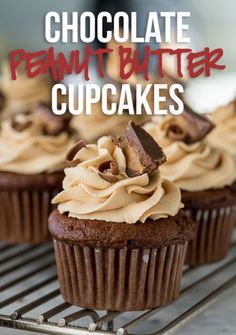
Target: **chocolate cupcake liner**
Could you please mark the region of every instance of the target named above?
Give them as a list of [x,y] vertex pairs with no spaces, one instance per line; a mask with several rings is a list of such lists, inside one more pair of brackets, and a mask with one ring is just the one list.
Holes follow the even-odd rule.
[[4,190],[0,191],[0,218],[1,222],[0,239],[12,243],[31,243],[36,244],[48,241],[50,237],[48,230],[48,224],[47,226],[48,217],[52,209],[51,200],[60,190],[58,187],[54,189],[46,190]]
[[157,249],[130,249],[126,248],[120,249],[83,247],[59,241],[54,239],[54,245],[60,286],[62,295],[67,302],[85,308],[94,308],[99,310],[118,311],[143,310],[165,305],[176,299],[179,295],[182,272],[187,246],[187,242]]
[[189,242],[186,257],[186,263],[192,266],[202,265],[220,260],[226,256],[229,250],[232,235],[232,231],[236,220],[236,206],[221,207],[223,208],[190,210],[186,208],[185,213],[189,216],[195,221],[197,225],[196,230],[196,238]]

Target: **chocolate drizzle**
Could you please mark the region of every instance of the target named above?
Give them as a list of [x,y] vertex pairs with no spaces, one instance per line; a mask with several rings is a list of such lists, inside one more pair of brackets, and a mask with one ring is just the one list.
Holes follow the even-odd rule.
[[80,140],[70,149],[65,158],[66,161],[70,167],[73,167],[79,164],[81,160],[77,159],[74,160],[74,159],[77,153],[83,148],[87,147],[84,141],[82,140]]
[[182,114],[177,116],[173,116],[169,121],[168,119],[168,125],[166,131],[166,136],[173,141],[181,141],[187,144],[192,144],[202,140],[202,139],[206,137],[209,132],[214,128],[214,125],[206,116],[195,113],[192,109],[185,105],[185,109]]
[[151,174],[155,170],[166,161],[166,157],[162,149],[146,131],[137,125],[133,122],[129,122],[129,123],[126,129],[119,139],[119,144],[125,154],[127,167],[126,172],[129,177],[133,177],[141,175],[145,173]]

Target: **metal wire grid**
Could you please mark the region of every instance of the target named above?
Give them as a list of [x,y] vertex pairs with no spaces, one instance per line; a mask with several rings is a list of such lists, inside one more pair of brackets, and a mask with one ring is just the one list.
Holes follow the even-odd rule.
[[[236,242],[233,242],[229,256],[224,261],[199,269],[184,268],[183,285],[180,297],[177,301],[166,307],[138,313],[99,312],[75,307],[63,301],[59,289],[56,272],[52,245],[38,246],[31,246],[27,245],[15,246],[0,244],[0,326],[48,334],[81,335],[91,332],[95,335],[149,334],[164,335],[174,334],[186,324],[212,304],[235,288],[236,284]],[[186,301],[191,303],[183,310],[183,305],[177,306],[182,299],[186,307]]]

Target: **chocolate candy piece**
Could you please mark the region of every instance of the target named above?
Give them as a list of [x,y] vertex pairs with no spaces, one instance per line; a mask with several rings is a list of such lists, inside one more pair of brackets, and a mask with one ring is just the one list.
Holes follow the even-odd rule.
[[145,173],[151,173],[155,170],[166,161],[166,157],[161,148],[147,132],[139,126],[133,122],[129,122],[126,129],[119,139],[119,144],[125,154],[127,167],[126,172],[130,178],[132,177],[144,174]]
[[59,134],[63,131],[67,130],[71,117],[67,112],[63,115],[55,115],[51,110],[50,106],[44,103],[38,103],[33,109],[33,113],[41,119],[44,124],[45,132],[47,135],[51,135],[54,136]]
[[117,175],[119,174],[119,168],[117,162],[115,161],[109,160],[111,161],[106,161],[102,163],[98,166],[99,175],[105,180],[112,183],[118,181]]
[[206,116],[195,113],[192,109],[185,105],[185,110],[181,115],[175,116],[169,120],[168,125],[166,132],[167,137],[174,141],[181,141],[187,144],[192,144],[202,140],[214,127],[214,125]]
[[79,151],[83,148],[87,147],[85,142],[82,140],[81,140],[74,144],[74,145],[69,151],[66,156],[65,159],[70,167],[73,167],[79,164],[80,162],[80,160],[78,159],[74,160],[74,158]]

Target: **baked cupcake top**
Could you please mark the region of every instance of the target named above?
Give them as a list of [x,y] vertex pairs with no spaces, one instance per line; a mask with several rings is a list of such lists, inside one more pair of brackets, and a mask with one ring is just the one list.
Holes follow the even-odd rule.
[[208,137],[208,140],[212,146],[223,149],[235,157],[236,157],[236,100],[232,101],[225,106],[220,107],[214,112],[210,114],[211,118],[216,125],[215,129],[211,133]]
[[207,141],[206,136],[214,127],[212,123],[204,116],[198,115],[189,109],[181,115],[175,117],[169,116],[162,118],[157,118],[152,122],[145,125],[145,128],[163,148],[167,157],[167,161],[160,169],[164,178],[168,178],[179,186],[181,190],[188,191],[201,191],[222,188],[232,184],[236,178],[236,172],[234,160],[230,155],[220,149],[215,148]]
[[110,137],[102,137],[93,145],[86,145],[81,141],[68,152],[67,159],[71,166],[65,169],[65,177],[63,183],[63,191],[56,196],[53,200],[53,204],[58,204],[58,209],[61,214],[68,213],[68,216],[80,219],[101,220],[111,222],[115,222],[136,223],[137,221],[144,222],[148,217],[155,220],[176,215],[182,206],[180,191],[172,182],[162,178],[159,167],[164,162],[166,158],[158,144],[140,127],[131,122],[121,137],[117,139]]
[[68,116],[60,117],[53,114],[47,105],[39,104],[30,112],[20,113],[8,117],[2,121],[0,137],[0,171],[11,172],[22,174],[35,174],[45,172],[51,172],[63,170],[65,166],[64,156],[75,141],[74,136],[70,134],[69,121]]

